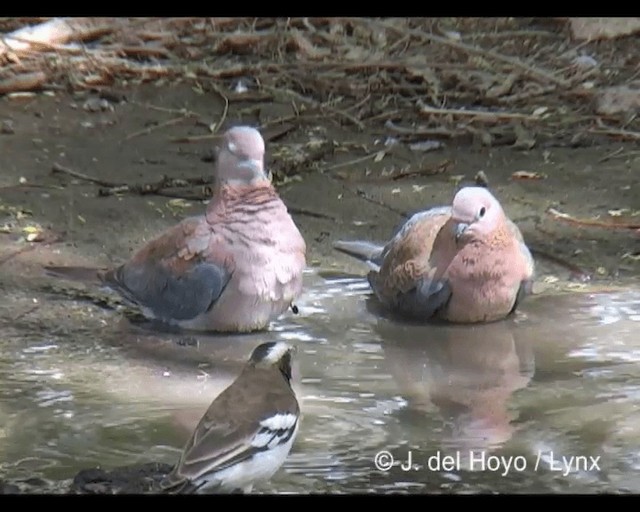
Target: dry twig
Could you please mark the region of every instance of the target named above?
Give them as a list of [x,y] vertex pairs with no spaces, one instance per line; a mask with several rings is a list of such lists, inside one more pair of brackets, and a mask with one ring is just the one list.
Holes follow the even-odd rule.
[[627,229],[636,230],[640,229],[640,223],[612,222],[608,222],[595,219],[580,219],[559,211],[553,208],[548,208],[547,213],[557,220],[560,220],[567,223],[582,226],[588,226],[605,228],[610,229]]
[[266,90],[274,94],[274,95],[283,94],[287,95],[303,103],[311,105],[321,110],[325,110],[339,116],[343,117],[362,130],[364,129],[364,124],[358,119],[347,112],[333,108],[326,104],[322,104],[315,100],[301,95],[295,91],[268,86],[263,84],[261,87]]
[[448,171],[453,164],[453,161],[447,159],[434,166],[425,166],[412,170],[404,169],[397,173],[391,175],[391,180],[393,181],[420,176],[432,176],[442,174]]
[[443,127],[433,128],[408,128],[399,126],[389,120],[385,122],[385,127],[398,134],[415,137],[422,137],[426,136],[429,137],[433,136],[437,137],[440,136],[452,138],[470,135],[469,129],[462,129],[455,131],[450,130]]
[[569,271],[571,280],[582,282],[586,282],[590,281],[592,277],[590,273],[576,265],[564,259],[536,248],[530,247],[531,252],[534,257],[545,259],[562,267]]
[[123,140],[127,141],[141,135],[146,135],[156,130],[179,123],[187,119],[197,116],[196,114],[189,112],[179,117],[170,119],[164,122],[156,124],[141,130],[137,131],[126,136]]
[[[551,82],[564,88],[569,87],[570,83],[563,79],[555,76],[549,72],[525,63],[516,58],[503,55],[491,50],[481,48],[436,35],[413,29],[403,28],[402,35],[408,34],[421,40],[443,44],[467,53],[489,58],[498,62],[504,63],[521,70],[526,74],[537,78],[547,82]],[[392,31],[399,32],[399,28],[388,22],[381,21],[376,24]]]
[[589,133],[609,135],[618,138],[630,140],[640,140],[640,133],[626,130],[609,128],[598,129],[594,128],[588,130]]
[[114,186],[118,186],[122,184],[116,184],[95,178],[85,174],[72,170],[61,165],[57,163],[54,163],[51,170],[52,174],[65,174],[74,178],[85,181],[90,182],[102,186],[110,187]]

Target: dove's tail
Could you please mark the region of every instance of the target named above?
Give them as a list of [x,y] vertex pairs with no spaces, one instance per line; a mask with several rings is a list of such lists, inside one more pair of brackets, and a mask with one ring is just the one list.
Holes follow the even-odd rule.
[[333,245],[334,249],[376,266],[380,266],[382,262],[382,258],[384,247],[370,242],[362,241],[336,241]]
[[55,266],[47,266],[44,267],[46,274],[50,276],[74,281],[93,282],[98,284],[102,284],[101,274],[102,270],[94,267]]

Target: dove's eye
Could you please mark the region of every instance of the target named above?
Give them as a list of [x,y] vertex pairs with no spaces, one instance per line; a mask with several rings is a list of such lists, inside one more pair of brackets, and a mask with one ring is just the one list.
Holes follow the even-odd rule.
[[486,209],[484,206],[480,208],[479,213],[479,218],[481,218],[485,215],[486,211]]
[[229,142],[227,146],[228,150],[233,153],[235,153],[237,149],[237,145],[232,142]]

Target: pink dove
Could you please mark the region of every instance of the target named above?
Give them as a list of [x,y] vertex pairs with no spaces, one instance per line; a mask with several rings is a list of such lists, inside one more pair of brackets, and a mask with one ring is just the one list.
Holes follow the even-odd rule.
[[[100,279],[129,302],[138,307],[146,317],[190,330],[228,332],[248,332],[267,328],[270,322],[289,308],[302,291],[302,274],[306,264],[306,243],[265,172],[264,161],[265,147],[263,138],[256,129],[244,126],[229,129],[224,135],[216,165],[214,194],[203,216],[187,218],[145,245],[127,262],[117,268],[99,273]],[[48,267],[49,271],[70,277],[74,272],[65,272],[65,267]]]
[[336,249],[368,262],[374,269],[368,273],[369,283],[380,302],[390,310],[406,317],[423,320],[438,319],[454,323],[474,323],[495,321],[506,317],[515,311],[524,296],[530,293],[534,277],[534,261],[518,227],[506,216],[499,202],[485,187],[466,187],[457,191],[451,207],[439,207],[417,213],[410,218],[384,247],[366,242],[339,241],[333,244]]

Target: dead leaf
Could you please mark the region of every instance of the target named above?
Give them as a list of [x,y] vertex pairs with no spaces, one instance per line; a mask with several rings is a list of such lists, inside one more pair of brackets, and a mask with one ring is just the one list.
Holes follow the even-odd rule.
[[444,143],[440,141],[434,140],[428,140],[419,142],[409,144],[409,149],[413,151],[426,152],[440,149],[444,147]]
[[192,204],[184,199],[180,198],[176,198],[168,201],[167,202],[167,207],[172,210],[179,210],[189,208]]
[[374,158],[374,162],[379,162],[386,156],[386,152],[384,151],[381,151],[377,152]]
[[535,136],[528,130],[521,125],[517,123],[514,128],[517,139],[515,143],[511,146],[515,149],[531,150],[536,144]]
[[362,62],[375,59],[370,50],[359,46],[348,46],[346,52],[343,57],[345,60],[354,62],[355,61],[362,61]]
[[235,33],[227,35],[217,46],[214,51],[217,53],[225,53],[248,54],[255,52],[258,47],[270,42],[273,42],[275,36],[268,34]]
[[609,39],[629,35],[640,31],[640,18],[624,17],[593,18],[577,17],[569,18],[569,22],[573,38],[577,40],[590,40]]
[[98,112],[113,111],[114,109],[113,105],[107,100],[102,98],[94,97],[90,98],[84,103],[82,108],[86,111],[91,112]]
[[455,184],[457,186],[465,177],[464,173],[460,175],[453,175],[449,177],[449,180]]
[[541,116],[548,111],[548,107],[544,106],[536,108],[533,112],[532,115],[536,117],[540,117]]
[[527,171],[517,171],[511,174],[511,178],[514,179],[537,180],[546,179],[547,175],[543,173]]
[[476,174],[474,178],[474,181],[478,187],[479,186],[488,187],[489,185],[489,180],[486,174],[483,170],[479,170]]
[[423,67],[411,66],[406,68],[407,73],[412,77],[420,78],[426,83],[439,88],[440,81],[433,69],[428,67]]
[[327,48],[320,48],[311,43],[300,31],[293,29],[290,34],[289,47],[311,60],[319,60],[331,54],[331,50]]
[[514,72],[507,76],[505,80],[497,84],[492,86],[488,89],[486,93],[486,97],[491,98],[498,98],[510,93],[515,83],[520,77],[520,73]]
[[37,225],[29,225],[22,228],[22,230],[25,235],[26,241],[31,242],[38,242],[43,240],[43,230],[41,226]]
[[14,134],[15,132],[13,121],[6,119],[8,120],[4,120],[0,121],[0,134]]
[[632,112],[640,109],[640,83],[635,82],[629,85],[635,85],[635,87],[621,86],[614,86],[603,89],[597,93],[595,103],[595,112],[602,115],[613,115],[623,113]]

